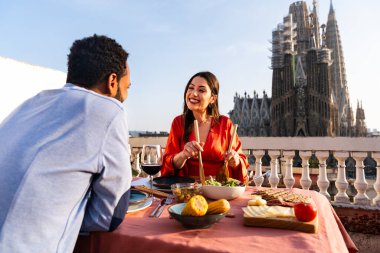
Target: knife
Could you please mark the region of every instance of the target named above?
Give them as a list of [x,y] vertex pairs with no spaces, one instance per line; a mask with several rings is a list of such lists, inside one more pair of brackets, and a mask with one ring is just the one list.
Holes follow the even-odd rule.
[[157,211],[161,206],[165,204],[165,199],[162,199],[161,201],[149,216],[150,217],[154,217]]
[[157,219],[162,213],[165,208],[165,206],[171,204],[174,196],[171,195],[167,197],[163,205],[162,204],[159,210],[158,208],[157,214],[156,212],[155,216]]

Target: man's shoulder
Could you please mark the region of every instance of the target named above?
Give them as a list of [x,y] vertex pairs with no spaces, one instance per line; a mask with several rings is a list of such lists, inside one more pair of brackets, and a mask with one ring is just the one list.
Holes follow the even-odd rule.
[[109,108],[113,108],[117,110],[118,109],[124,111],[124,107],[122,103],[116,99],[114,98],[105,96],[88,89],[84,88],[71,84],[67,84],[62,88],[65,89],[65,90],[75,92],[77,95],[82,96],[85,98],[96,107],[105,108],[103,109]]

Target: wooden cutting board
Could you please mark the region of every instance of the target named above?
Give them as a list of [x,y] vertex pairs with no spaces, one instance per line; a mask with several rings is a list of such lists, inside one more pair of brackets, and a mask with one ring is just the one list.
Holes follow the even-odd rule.
[[313,221],[307,222],[303,222],[299,221],[295,218],[273,218],[253,217],[244,215],[244,225],[249,226],[259,227],[272,228],[292,230],[304,232],[309,233],[316,233],[318,230],[318,214],[317,216]]

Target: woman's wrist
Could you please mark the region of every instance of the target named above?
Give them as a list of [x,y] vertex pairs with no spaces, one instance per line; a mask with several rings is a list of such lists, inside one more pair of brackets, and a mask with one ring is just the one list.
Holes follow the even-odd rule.
[[173,159],[173,163],[175,168],[178,169],[182,169],[182,168],[185,164],[188,158],[187,157],[183,151],[180,151],[182,152],[176,154]]
[[180,155],[183,161],[186,161],[190,158],[184,153],[186,152],[182,151],[181,150]]

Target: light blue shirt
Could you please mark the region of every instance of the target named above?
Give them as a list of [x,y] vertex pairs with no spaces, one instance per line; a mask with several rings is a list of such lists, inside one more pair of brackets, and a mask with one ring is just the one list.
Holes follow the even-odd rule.
[[122,221],[128,206],[129,191],[132,177],[128,144],[128,129],[125,109],[119,101],[71,84],[66,84],[62,89],[44,91],[20,105],[0,126],[0,253],[31,252],[72,252],[79,232],[82,225],[82,231],[106,231],[115,229]]

